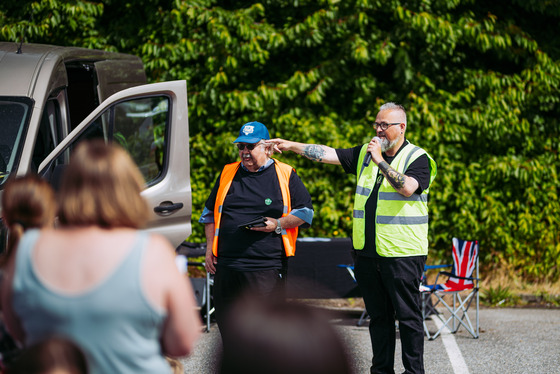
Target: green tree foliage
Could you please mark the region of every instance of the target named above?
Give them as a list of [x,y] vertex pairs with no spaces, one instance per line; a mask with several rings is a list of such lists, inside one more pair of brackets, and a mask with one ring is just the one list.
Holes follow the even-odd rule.
[[[186,79],[188,83],[194,221],[223,165],[239,157],[231,143],[242,124],[255,119],[267,124],[272,136],[345,148],[366,142],[374,135],[371,124],[381,103],[394,100],[408,107],[408,139],[431,153],[438,163],[438,175],[430,194],[431,223],[430,240],[434,259],[448,254],[452,236],[481,239],[482,261],[490,266],[504,263],[533,279],[558,280],[560,264],[560,205],[558,200],[560,47],[557,25],[560,19],[560,0],[383,0],[264,0],[259,2],[222,0],[62,1],[26,1],[4,0],[0,5],[0,39],[15,41],[23,31],[27,41],[117,50],[141,55],[151,81]],[[306,236],[351,236],[351,211],[355,181],[339,167],[319,164],[291,154],[284,154],[277,157],[295,166],[313,196],[316,213],[313,228],[300,232]],[[191,241],[203,241],[203,226],[195,223]]]

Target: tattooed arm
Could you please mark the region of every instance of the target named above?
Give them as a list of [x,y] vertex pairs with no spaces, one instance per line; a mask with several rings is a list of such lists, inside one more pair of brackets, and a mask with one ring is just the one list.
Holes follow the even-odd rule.
[[390,184],[395,188],[397,192],[404,196],[408,197],[412,195],[418,188],[419,184],[417,180],[400,173],[393,168],[385,161],[381,161],[378,165],[379,168],[387,179]]
[[314,161],[330,164],[340,165],[340,162],[336,153],[335,149],[324,145],[310,144],[299,143],[277,138],[275,139],[267,140],[266,143],[274,143],[274,151],[281,153],[284,151],[291,151]]

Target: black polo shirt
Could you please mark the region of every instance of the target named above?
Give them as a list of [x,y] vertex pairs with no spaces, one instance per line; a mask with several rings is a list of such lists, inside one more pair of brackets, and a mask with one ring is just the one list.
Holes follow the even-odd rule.
[[[236,173],[224,201],[218,239],[218,266],[225,266],[241,271],[248,271],[278,269],[282,269],[282,259],[286,256],[281,236],[275,233],[253,231],[238,227],[241,223],[249,221],[260,216],[275,217],[281,217],[283,209],[283,201],[275,164],[257,172],[249,172],[240,167]],[[313,209],[310,195],[298,175],[294,170],[290,175],[289,188],[292,209],[306,208]],[[213,211],[221,174],[217,180],[211,193],[205,204],[206,208]]]

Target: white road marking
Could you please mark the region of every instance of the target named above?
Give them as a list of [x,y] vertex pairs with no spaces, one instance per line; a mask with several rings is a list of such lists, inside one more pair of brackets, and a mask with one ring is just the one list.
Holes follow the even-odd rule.
[[[469,371],[459,348],[453,336],[450,331],[446,328],[444,328],[440,335],[448,356],[453,369],[454,374],[469,374]],[[443,324],[436,316],[431,316],[432,319],[439,330]]]

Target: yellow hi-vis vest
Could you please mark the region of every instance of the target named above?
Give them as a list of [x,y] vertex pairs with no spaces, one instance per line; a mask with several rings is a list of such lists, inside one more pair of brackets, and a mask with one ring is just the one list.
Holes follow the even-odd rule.
[[[218,257],[218,239],[222,213],[223,205],[225,198],[241,162],[237,162],[225,165],[220,178],[220,182],[216,198],[214,209],[214,213],[215,231],[212,249],[214,256]],[[283,212],[281,217],[287,216],[291,210],[291,201],[289,189],[289,181],[291,173],[293,169],[290,165],[275,160],[275,169],[277,173],[283,201]],[[286,229],[282,228],[282,238],[286,256],[294,256],[296,240],[298,235],[298,227]]]
[[[428,198],[429,188],[425,189],[421,195],[414,193],[411,197],[406,197],[398,193],[384,177],[377,196],[377,208],[375,214],[375,241],[377,253],[384,257],[401,257],[427,255],[428,251]],[[374,188],[378,171],[377,165],[372,161],[367,167],[363,167],[363,161],[367,153],[367,143],[361,149],[357,171],[357,186],[355,196],[353,215],[353,244],[355,249],[362,250],[365,244],[365,208],[366,202]],[[430,164],[430,186],[437,174],[437,165],[430,155],[422,149],[409,143],[398,154],[391,163],[391,167],[397,171],[404,174],[410,164],[423,154],[428,156]]]

